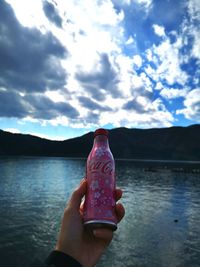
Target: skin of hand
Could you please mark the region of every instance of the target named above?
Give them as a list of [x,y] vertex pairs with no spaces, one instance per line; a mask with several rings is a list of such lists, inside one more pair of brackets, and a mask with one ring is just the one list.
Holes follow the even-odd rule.
[[[83,222],[83,214],[82,210],[83,208],[82,199],[86,193],[87,183],[86,179],[83,179],[80,184],[78,188],[73,192],[71,198],[68,203],[65,209],[60,232],[56,247],[56,250],[63,252],[71,256],[75,259],[82,264],[83,267],[94,267],[107,247],[111,241],[113,237],[113,232],[110,230],[105,228],[101,228],[93,230],[88,230],[90,229],[84,227]],[[116,214],[119,223],[124,216],[125,212],[123,205],[120,203],[116,203]],[[116,189],[115,193],[117,202],[122,196],[122,192],[120,189]]]

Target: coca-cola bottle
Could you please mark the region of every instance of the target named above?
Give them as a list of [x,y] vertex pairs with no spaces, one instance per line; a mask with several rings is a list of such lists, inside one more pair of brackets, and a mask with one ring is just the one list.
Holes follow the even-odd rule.
[[114,159],[109,147],[108,138],[108,131],[104,129],[97,129],[94,134],[94,141],[92,149],[88,157],[87,161],[86,170],[87,188],[87,192],[85,198],[84,208],[83,215],[84,221],[84,225],[89,226],[92,228],[109,228],[113,230],[113,231],[117,229],[117,220],[115,212],[115,164]]

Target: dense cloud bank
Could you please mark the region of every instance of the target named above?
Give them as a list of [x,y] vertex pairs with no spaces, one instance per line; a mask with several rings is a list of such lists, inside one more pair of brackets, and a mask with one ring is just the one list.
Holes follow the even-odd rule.
[[33,7],[38,9],[38,15],[36,10],[28,10],[28,5],[24,7],[26,11],[30,12],[29,19],[33,19],[32,25],[28,25],[13,0],[0,1],[0,117],[42,121],[48,121],[54,125],[59,124],[76,127],[86,127],[111,124],[115,126],[142,127],[155,127],[170,126],[182,118],[192,122],[200,122],[200,37],[199,30],[200,4],[197,0],[171,2],[152,0],[125,0],[120,2],[115,0],[95,1],[69,1],[64,4],[60,1],[39,1]]

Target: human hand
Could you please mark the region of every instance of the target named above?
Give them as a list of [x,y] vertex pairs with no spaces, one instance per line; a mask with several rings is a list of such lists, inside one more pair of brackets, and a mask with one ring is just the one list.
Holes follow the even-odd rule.
[[[65,209],[60,232],[56,247],[56,250],[63,252],[71,256],[83,265],[83,267],[94,267],[100,258],[104,251],[111,241],[113,237],[113,232],[110,230],[105,228],[101,228],[93,230],[90,230],[84,227],[83,222],[83,214],[81,202],[86,192],[87,183],[85,179],[83,179],[79,186],[73,193],[70,200]],[[116,203],[116,214],[119,223],[124,216],[125,212],[123,205],[120,203]],[[116,189],[116,202],[120,199],[122,195],[122,191],[120,189]]]

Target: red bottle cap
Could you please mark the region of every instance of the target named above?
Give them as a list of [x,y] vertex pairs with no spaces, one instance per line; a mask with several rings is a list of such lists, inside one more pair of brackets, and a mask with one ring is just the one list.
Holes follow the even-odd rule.
[[108,131],[102,128],[98,129],[94,132],[94,137],[96,137],[98,135],[104,135],[108,136]]

